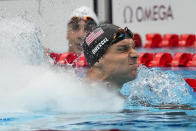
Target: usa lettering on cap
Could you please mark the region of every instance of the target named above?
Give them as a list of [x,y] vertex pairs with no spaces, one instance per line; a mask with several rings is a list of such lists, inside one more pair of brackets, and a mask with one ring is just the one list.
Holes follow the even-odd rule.
[[107,41],[109,41],[106,37],[92,50],[92,53],[95,54]]

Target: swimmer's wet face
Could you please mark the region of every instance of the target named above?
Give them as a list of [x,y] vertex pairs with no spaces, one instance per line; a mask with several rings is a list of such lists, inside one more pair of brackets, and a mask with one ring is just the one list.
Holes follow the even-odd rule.
[[101,59],[100,61],[102,65],[102,70],[106,75],[107,73],[107,81],[113,81],[120,84],[123,84],[136,78],[137,74],[137,59],[139,55],[138,54],[134,48],[135,47],[133,39],[124,39],[109,47],[106,53]]
[[68,29],[67,40],[68,38],[69,44],[69,52],[73,52],[80,53],[82,50],[81,44],[83,36],[85,36],[86,32],[85,33],[84,28],[85,22],[83,21],[81,21],[77,23],[77,27],[78,25],[77,29],[75,29],[71,27]]
[[73,17],[69,23],[68,24],[68,29],[67,38],[69,42],[69,52],[81,53],[82,51],[81,43],[82,43],[83,38],[86,34],[87,33],[93,30],[91,29],[96,26],[96,24],[92,18],[88,17],[81,18],[79,17]]
[[133,39],[133,33],[127,28],[123,29],[117,26],[109,24],[105,24],[107,25],[101,25],[98,27],[92,32],[87,35],[83,44],[84,52],[87,61],[91,68],[89,70],[87,74],[87,78],[93,79],[96,80],[102,80],[107,81],[116,85],[120,87],[125,83],[134,79],[137,75],[137,59],[139,56],[135,49],[133,48],[135,47]]

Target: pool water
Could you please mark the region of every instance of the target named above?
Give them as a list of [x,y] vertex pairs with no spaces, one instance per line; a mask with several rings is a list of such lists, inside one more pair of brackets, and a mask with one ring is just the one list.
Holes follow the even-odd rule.
[[[32,131],[41,130],[109,130],[113,129],[126,130],[180,130],[196,130],[196,117],[195,102],[191,95],[187,89],[187,85],[184,83],[183,78],[196,78],[196,68],[162,68],[158,70],[154,69],[149,72],[150,69],[143,68],[143,75],[148,76],[149,73],[153,75],[153,79],[139,79],[145,81],[148,80],[153,86],[154,80],[159,84],[154,88],[155,90],[158,86],[165,91],[161,92],[159,96],[154,97],[158,99],[153,99],[153,95],[143,92],[146,97],[143,97],[144,102],[146,100],[152,104],[150,106],[143,105],[131,106],[125,110],[120,110],[123,106],[123,102],[116,93],[100,87],[103,85],[88,83],[84,83],[75,74],[73,70],[69,68],[55,68],[45,61],[46,57],[39,39],[38,40],[39,31],[31,24],[20,19],[13,19],[9,20],[0,21],[0,44],[0,56],[4,56],[0,60],[0,80],[0,130],[5,131],[9,130],[13,131],[18,130],[23,131],[34,130]],[[169,71],[182,75],[182,78],[173,77],[172,73],[163,75],[159,70],[166,72]],[[175,80],[180,86],[170,85],[171,89],[172,90],[161,84],[168,84]],[[133,88],[139,96],[145,87],[141,84],[140,84],[140,90]],[[83,77],[86,70],[76,70],[77,74]],[[164,80],[158,79],[157,76],[164,77],[171,77],[171,79]],[[156,105],[160,102],[164,102],[165,106]],[[166,104],[165,99],[169,100],[170,102]],[[171,101],[175,105],[169,105]],[[193,54],[195,50],[191,50]],[[183,90],[187,91],[184,94]],[[191,101],[186,101],[187,99]]]
[[191,78],[196,79],[196,67],[171,67],[167,68],[161,68],[161,70],[166,71],[166,70],[170,70],[175,73],[182,76],[184,78]]
[[36,114],[31,113],[25,114],[20,113],[20,114],[16,113],[6,114],[1,114],[0,125],[0,130],[58,130],[108,130],[112,129],[127,130],[174,130],[178,131],[181,130],[195,130],[196,126],[196,119],[195,110],[161,110],[157,111],[139,110],[129,110],[129,111],[118,113],[92,113],[94,114],[89,113],[67,114],[46,114],[48,113],[43,114],[35,113]]
[[[142,106],[135,109],[134,108],[126,110],[119,112],[107,112],[83,113],[49,112],[47,111],[43,112],[36,111],[38,112],[29,112],[19,113],[15,112],[3,113],[0,114],[0,130],[25,130],[23,131],[30,130],[109,130],[113,129],[126,130],[145,130],[149,131],[156,130],[170,130],[174,131],[185,130],[196,130],[196,111],[193,107],[183,108],[179,107],[171,110],[171,106],[165,107],[164,108],[158,107],[146,107]],[[192,70],[188,68],[184,68],[184,70],[177,69],[172,71],[178,74],[180,74],[187,78],[192,78],[192,76],[196,76],[196,70]],[[162,68],[161,70],[165,71],[171,70],[171,68]]]

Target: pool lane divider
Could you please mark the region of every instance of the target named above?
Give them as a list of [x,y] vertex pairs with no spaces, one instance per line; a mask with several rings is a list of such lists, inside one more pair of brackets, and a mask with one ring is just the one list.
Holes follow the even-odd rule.
[[142,40],[140,34],[138,33],[134,33],[134,38],[133,38],[135,42],[135,47],[139,48],[144,46],[144,48],[172,48],[176,47],[183,48],[196,48],[196,35],[194,34],[179,34],[181,35],[175,34],[163,34],[163,36],[159,33],[150,33],[146,34],[145,38],[146,40],[144,41],[146,41],[144,45],[142,44]]
[[[180,34],[182,35],[174,34],[164,34],[162,38],[162,35],[159,33],[149,33],[147,34],[146,35],[146,42],[144,46],[146,48],[165,48],[182,47],[190,47],[188,48],[196,47],[196,35],[192,34]],[[137,34],[138,36],[137,37],[140,35],[138,34]]]
[[189,86],[193,88],[194,92],[196,92],[196,79],[188,78],[183,79],[189,84]]
[[140,53],[140,55],[138,59],[138,63],[141,64],[142,64],[148,67],[196,67],[196,54],[194,54],[183,52],[179,52],[175,53],[174,57],[169,53],[165,52],[151,53],[145,52],[147,53]]
[[[196,53],[194,54],[183,52],[178,52],[172,57],[171,53],[163,52],[152,53],[144,52],[145,53],[140,53],[140,55],[138,59],[138,65],[142,64],[148,67],[196,67]],[[88,67],[87,61],[86,60],[84,54],[77,55],[77,54],[72,52],[64,53],[47,52],[47,54],[54,62],[54,64],[64,65],[68,64],[72,64],[73,67]]]
[[54,63],[55,64],[63,66],[64,65],[71,65],[73,67],[88,67],[88,64],[85,58],[84,54],[80,54],[80,55],[77,54],[72,52],[64,53],[57,53],[51,52],[47,55],[49,55],[49,57],[53,59]]

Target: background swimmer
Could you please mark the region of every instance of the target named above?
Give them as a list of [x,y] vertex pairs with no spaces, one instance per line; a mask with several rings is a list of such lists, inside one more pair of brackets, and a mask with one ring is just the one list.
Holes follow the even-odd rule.
[[[68,61],[66,56],[68,56],[71,54],[74,58],[75,59],[75,56],[78,55],[82,54],[82,43],[84,36],[99,24],[98,20],[95,14],[90,8],[86,7],[82,7],[75,9],[72,13],[69,19],[69,21],[67,25],[67,31],[68,49],[68,53],[56,53],[52,51],[49,49],[45,49],[48,55],[54,60],[54,64],[60,63],[58,64],[64,64]],[[72,64],[73,61],[67,63]]]
[[81,43],[83,38],[88,32],[92,31],[93,28],[99,24],[98,20],[95,14],[90,8],[86,7],[81,7],[73,11],[72,16],[71,14],[70,21],[68,23],[67,39],[69,42],[69,47],[68,51],[70,52],[74,52],[78,54],[80,54],[82,51]]

